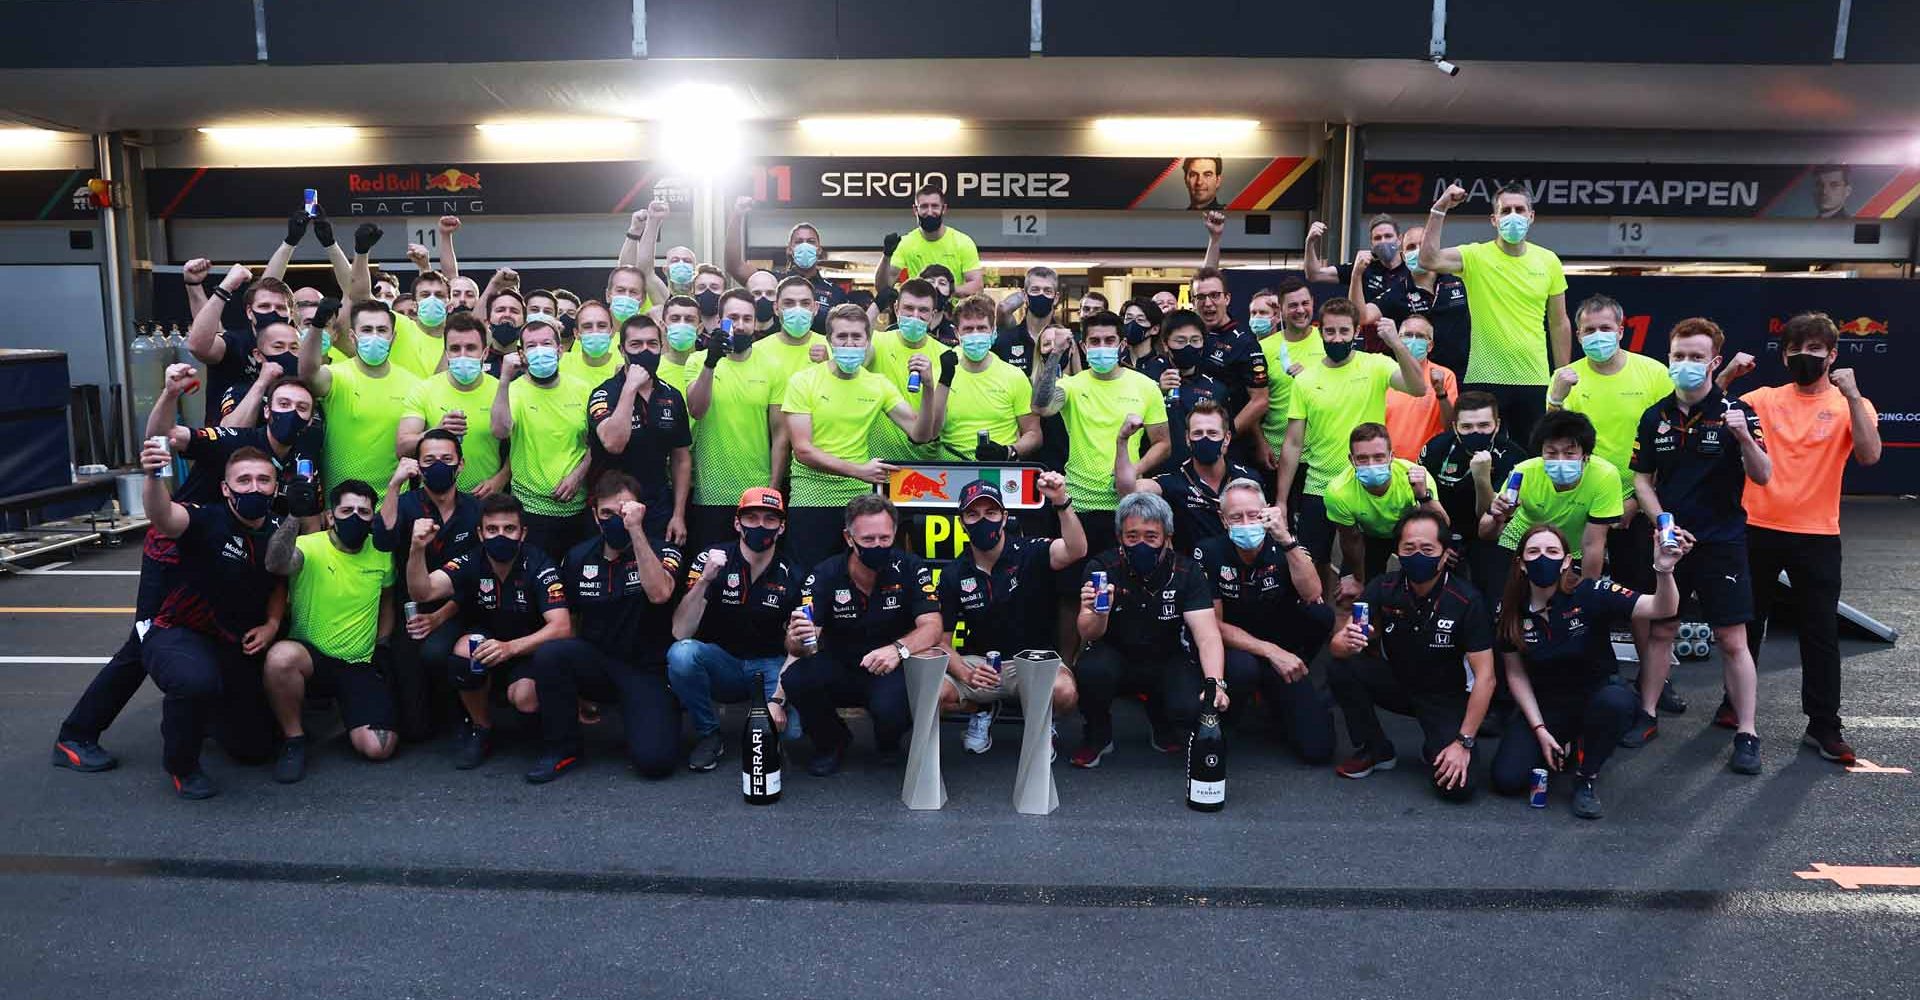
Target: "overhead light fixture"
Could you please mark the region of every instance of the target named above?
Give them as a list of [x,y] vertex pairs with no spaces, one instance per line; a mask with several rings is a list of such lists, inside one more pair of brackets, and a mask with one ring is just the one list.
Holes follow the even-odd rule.
[[489,139],[514,142],[606,142],[633,138],[635,131],[634,122],[617,119],[565,119],[561,120],[512,121],[482,123],[474,126]]
[[45,145],[53,142],[63,134],[52,130],[27,127],[13,128],[0,128],[0,147],[16,147]]
[[231,145],[284,147],[330,143],[354,142],[360,137],[357,127],[338,125],[316,126],[214,127],[203,127],[196,130],[213,141]]
[[908,116],[825,116],[799,119],[800,130],[810,137],[832,142],[853,142],[883,140],[890,142],[923,143],[945,141],[957,135],[963,123],[960,119],[948,117]]
[[1094,130],[1107,138],[1123,142],[1190,143],[1205,144],[1238,142],[1251,136],[1259,126],[1258,120],[1230,118],[1177,118],[1123,117],[1096,119],[1093,123]]
[[657,152],[670,170],[682,175],[714,177],[736,168],[744,161],[746,140],[742,122],[752,111],[733,89],[722,85],[693,83],[677,85],[665,92],[651,117],[657,122]]

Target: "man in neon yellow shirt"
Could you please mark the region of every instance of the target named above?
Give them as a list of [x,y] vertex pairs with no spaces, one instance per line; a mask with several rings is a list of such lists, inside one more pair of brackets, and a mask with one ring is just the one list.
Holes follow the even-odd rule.
[[1570,555],[1579,562],[1582,579],[1598,579],[1603,567],[1603,554],[1610,528],[1622,517],[1622,503],[1618,488],[1618,469],[1593,453],[1596,430],[1584,414],[1557,410],[1543,417],[1535,429],[1542,455],[1519,463],[1513,471],[1523,477],[1517,505],[1508,503],[1503,490],[1495,495],[1488,513],[1482,516],[1478,534],[1484,539],[1498,539],[1503,548],[1515,551],[1526,532],[1538,523],[1553,522],[1569,541]]
[[1327,520],[1337,529],[1342,556],[1341,595],[1349,600],[1358,597],[1367,581],[1383,572],[1389,555],[1393,554],[1393,538],[1400,519],[1415,508],[1431,511],[1444,520],[1448,515],[1430,486],[1425,468],[1394,456],[1388,429],[1378,421],[1358,424],[1349,435],[1349,467],[1328,484],[1324,499]]
[[[1261,433],[1254,449],[1260,470],[1276,470],[1284,444],[1293,385],[1297,376],[1326,356],[1319,329],[1313,323],[1315,308],[1312,294],[1306,283],[1291,277],[1271,291],[1265,289],[1255,292],[1249,303],[1249,331],[1257,337],[1265,357],[1268,376],[1267,406],[1261,420]],[[1298,491],[1293,496],[1282,501],[1297,510]]]
[[423,380],[431,377],[439,371],[444,354],[444,337],[449,316],[447,280],[437,271],[425,270],[415,279],[412,293],[416,301],[415,318],[396,317],[396,340],[392,355],[395,362]]
[[769,380],[775,391],[776,401],[783,399],[784,387],[807,366],[825,361],[828,356],[827,337],[812,331],[817,307],[814,287],[802,276],[792,276],[780,282],[776,294],[779,323],[778,332],[762,339],[755,346],[754,354],[758,364],[764,366]]
[[457,313],[447,318],[443,339],[447,355],[444,370],[419,382],[408,394],[397,430],[397,452],[413,456],[422,433],[435,426],[459,436],[465,460],[456,487],[480,497],[505,490],[511,473],[501,443],[493,438],[488,423],[483,419],[497,391],[497,380],[485,372],[486,332],[480,320],[470,313]]
[[798,562],[810,566],[838,552],[844,541],[830,526],[844,523],[844,509],[852,499],[871,492],[871,484],[886,484],[897,467],[872,457],[868,447],[874,423],[890,419],[916,443],[938,439],[955,367],[951,352],[943,357],[936,384],[924,388],[929,398],[917,413],[888,379],[865,368],[871,340],[870,323],[863,307],[845,302],[828,313],[831,364],[808,368],[788,384],[783,404],[793,454],[788,536]]
[[1527,441],[1542,410],[1550,371],[1569,364],[1571,351],[1570,325],[1565,302],[1566,282],[1558,255],[1526,240],[1535,217],[1530,192],[1522,185],[1506,185],[1494,194],[1490,221],[1499,236],[1497,240],[1445,248],[1442,232],[1448,210],[1468,200],[1465,189],[1451,184],[1431,208],[1418,257],[1423,268],[1437,274],[1459,274],[1465,283],[1472,322],[1472,347],[1463,389],[1489,391],[1501,402],[1502,423],[1516,440]]
[[387,677],[374,663],[377,641],[392,633],[393,604],[385,598],[397,578],[392,557],[369,543],[375,501],[373,488],[361,480],[346,480],[332,489],[326,514],[327,531],[300,535],[296,517],[283,520],[268,544],[265,565],[268,571],[288,578],[292,626],[290,636],[273,644],[267,651],[262,675],[267,698],[285,738],[275,769],[276,782],[295,783],[305,776],[307,743],[301,711],[307,694],[335,694],[353,748],[368,760],[386,760],[396,747],[395,708]]
[[693,552],[728,543],[734,536],[734,519],[741,494],[770,485],[783,492],[786,474],[786,424],[780,408],[786,384],[773,385],[757,357],[766,340],[756,343],[753,333],[757,299],[741,288],[724,293],[721,304],[722,325],[732,325],[730,334],[709,344],[700,373],[685,393],[689,412],[693,420],[693,450],[698,457],[693,469],[692,507],[687,524]]
[[952,295],[967,296],[981,292],[984,288],[983,269],[975,242],[965,234],[944,224],[946,205],[943,189],[927,183],[916,192],[913,205],[918,228],[903,235],[889,234],[883,242],[883,251],[875,275],[876,290],[885,291],[894,287],[896,280],[922,277],[926,267],[937,264],[946,266],[959,279]]
[[[980,294],[961,300],[955,311],[961,357],[949,398],[941,441],[944,457],[987,462],[1019,461],[1036,452],[1042,441],[1040,417],[1031,411],[1032,385],[1024,372],[993,353],[998,337],[994,327],[996,308],[991,298]],[[988,436],[984,444],[978,437],[983,431]]]
[[1389,386],[1417,397],[1429,389],[1391,319],[1381,318],[1375,326],[1392,356],[1356,351],[1360,307],[1344,297],[1328,300],[1322,307],[1319,328],[1325,356],[1296,376],[1289,400],[1289,422],[1279,462],[1277,498],[1289,498],[1303,460],[1307,467],[1298,508],[1287,508],[1295,517],[1294,536],[1310,550],[1325,577],[1332,557],[1333,528],[1326,515],[1324,496],[1329,482],[1348,469],[1349,436],[1362,423],[1385,423],[1385,396]]
[[1042,417],[1061,414],[1068,432],[1069,448],[1065,471],[1072,503],[1080,508],[1079,516],[1088,539],[1088,551],[1098,553],[1114,547],[1116,535],[1114,513],[1119,500],[1113,475],[1116,452],[1136,428],[1144,426],[1150,443],[1135,466],[1138,476],[1150,476],[1170,455],[1165,401],[1158,383],[1138,371],[1118,365],[1123,339],[1120,318],[1108,310],[1083,319],[1088,369],[1061,379],[1063,360],[1071,351],[1071,342],[1043,338],[1041,368],[1033,384],[1032,408]]
[[622,366],[621,353],[615,349],[615,327],[611,312],[606,305],[596,300],[588,300],[575,312],[575,343],[579,349],[563,352],[561,372],[590,386],[597,386],[618,372]]
[[351,320],[356,349],[354,359],[330,365],[322,363],[322,337],[307,336],[300,347],[300,377],[313,388],[315,399],[326,407],[325,444],[327,459],[324,470],[328,490],[349,478],[386,484],[398,462],[397,431],[406,411],[406,400],[420,380],[388,360],[394,337],[392,312],[384,302],[370,300],[352,305]]
[[559,371],[559,332],[556,325],[544,321],[528,323],[521,332],[522,350],[503,356],[500,379],[489,413],[493,436],[510,443],[513,469],[511,489],[524,508],[524,539],[557,562],[563,560],[567,551],[586,537],[589,524],[584,516],[584,484],[589,468],[586,405],[590,389]]
[[666,300],[662,309],[663,349],[656,374],[662,382],[683,393],[702,370],[702,358],[695,353],[701,334],[701,310],[695,299],[686,295],[674,295]]
[[[934,316],[935,288],[925,280],[916,278],[902,284],[895,309],[896,329],[875,332],[868,369],[886,378],[903,396],[910,408],[919,411],[925,397],[927,384],[941,357],[954,354],[952,350],[928,336]],[[914,443],[892,422],[875,423],[869,444],[871,453],[888,459],[923,460],[939,457],[939,438],[923,444]],[[912,377],[916,372],[919,377],[917,386]]]

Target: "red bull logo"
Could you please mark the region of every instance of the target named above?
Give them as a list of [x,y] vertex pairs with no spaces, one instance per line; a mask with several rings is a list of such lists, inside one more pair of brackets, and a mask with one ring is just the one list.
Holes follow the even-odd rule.
[[478,174],[466,172],[458,168],[449,168],[441,172],[426,177],[425,186],[428,191],[439,190],[455,193],[471,189],[478,190],[481,186],[481,180]]
[[895,498],[902,500],[918,500],[922,499],[945,500],[952,499],[947,491],[948,473],[942,472],[935,478],[916,471],[908,470],[895,475],[892,484],[892,491]]
[[[1839,336],[1849,337],[1890,336],[1890,326],[1888,321],[1866,316],[1859,316],[1850,320],[1843,321],[1835,320],[1836,329]],[[1768,330],[1770,336],[1778,337],[1784,332],[1785,321],[1776,316],[1769,319]]]

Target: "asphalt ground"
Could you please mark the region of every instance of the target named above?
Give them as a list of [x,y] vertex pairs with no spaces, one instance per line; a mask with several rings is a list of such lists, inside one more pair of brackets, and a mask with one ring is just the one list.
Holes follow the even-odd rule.
[[[46,573],[0,579],[0,997],[507,996],[1243,996],[1302,989],[1348,997],[1447,996],[1770,997],[1808,992],[1911,998],[1920,977],[1920,888],[1798,878],[1816,864],[1873,867],[1865,879],[1920,881],[1920,774],[1844,770],[1799,746],[1798,651],[1785,631],[1762,649],[1760,722],[1767,771],[1755,779],[1726,771],[1729,735],[1707,724],[1720,685],[1717,661],[1682,664],[1675,681],[1693,705],[1644,750],[1617,752],[1600,782],[1608,817],[1594,824],[1569,815],[1562,783],[1545,811],[1489,795],[1458,807],[1431,798],[1415,766],[1352,782],[1294,761],[1256,726],[1229,730],[1229,807],[1211,816],[1183,808],[1181,760],[1149,751],[1141,713],[1118,708],[1119,750],[1094,772],[1055,767],[1061,808],[1049,817],[1018,816],[1010,805],[1019,727],[1002,724],[985,758],[962,753],[958,725],[942,727],[948,806],[934,813],[902,807],[899,775],[858,748],[840,776],[813,780],[790,762],[785,798],[771,809],[740,802],[735,747],[717,771],[646,782],[627,769],[611,724],[590,731],[589,766],[548,787],[521,782],[534,746],[510,736],[481,771],[454,772],[447,743],[410,747],[382,765],[355,760],[334,721],[309,713],[317,745],[306,782],[286,787],[209,749],[206,763],[224,791],[209,802],[178,801],[159,767],[159,696],[149,685],[102,740],[123,762],[105,775],[79,775],[47,764],[58,721],[129,625],[133,595],[137,548],[91,550]],[[1879,768],[1920,770],[1920,670],[1904,647],[1845,638],[1847,736]],[[1847,601],[1910,636],[1920,624],[1920,547],[1909,502],[1851,500],[1845,508]],[[1407,760],[1418,730],[1385,716]],[[1078,719],[1063,721],[1063,749],[1077,734]]]

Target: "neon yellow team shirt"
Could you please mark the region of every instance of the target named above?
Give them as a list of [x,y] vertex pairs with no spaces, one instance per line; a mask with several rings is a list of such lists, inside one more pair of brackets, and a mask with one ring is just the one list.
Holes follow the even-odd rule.
[[1331,480],[1349,469],[1349,434],[1362,422],[1385,422],[1385,394],[1399,365],[1389,356],[1355,351],[1348,362],[1337,368],[1322,363],[1309,365],[1294,382],[1289,403],[1288,418],[1304,420],[1302,460],[1309,467],[1304,492],[1323,496]]
[[1020,369],[990,354],[986,371],[972,373],[962,365],[957,368],[948,396],[940,445],[946,452],[942,458],[974,461],[980,431],[986,431],[991,441],[1004,445],[1012,445],[1019,436],[1019,418],[1031,412],[1032,383]]
[[[815,365],[796,375],[787,386],[782,406],[783,413],[811,416],[811,440],[816,447],[844,461],[863,463],[871,457],[868,446],[874,423],[891,419],[886,414],[905,401],[901,393],[884,377],[861,368],[852,378],[840,378],[827,365]],[[791,462],[790,503],[795,506],[841,506],[872,490],[870,483],[814,470],[795,458]]]
[[330,366],[331,382],[327,395],[319,401],[326,407],[324,468],[327,490],[347,479],[362,479],[377,491],[384,491],[398,463],[395,445],[398,423],[406,411],[406,400],[420,380],[390,361],[383,376],[368,375],[358,361],[351,360]]
[[1391,538],[1401,516],[1418,505],[1408,477],[1411,462],[1401,459],[1393,459],[1390,481],[1384,494],[1376,496],[1361,485],[1351,465],[1328,484],[1324,498],[1327,519],[1330,523],[1341,526],[1358,526],[1365,535],[1372,538]]
[[[1294,363],[1310,369],[1326,356],[1318,327],[1314,325],[1299,342],[1286,341],[1284,332],[1276,331],[1260,341],[1269,377],[1268,409],[1262,419],[1262,430],[1270,446],[1277,456],[1283,446],[1295,379],[1289,372],[1289,366]],[[1285,358],[1281,357],[1283,343],[1285,347]]]
[[1618,372],[1608,376],[1595,372],[1590,361],[1584,357],[1567,366],[1579,375],[1579,382],[1571,389],[1565,402],[1565,409],[1586,414],[1597,432],[1594,455],[1614,465],[1620,472],[1623,497],[1633,492],[1633,477],[1630,462],[1640,420],[1645,411],[1672,393],[1672,384],[1665,365],[1646,357],[1621,350],[1627,364]]
[[776,400],[784,398],[784,387],[790,383],[794,376],[811,365],[820,364],[811,360],[810,353],[815,345],[827,349],[827,340],[823,335],[811,333],[797,342],[779,331],[756,342],[751,359],[752,363],[764,366],[770,383],[774,388]]
[[587,356],[583,350],[573,349],[561,355],[560,372],[579,381],[588,387],[589,397],[593,389],[624,369],[623,358],[618,350],[610,350],[604,359],[604,363],[596,366],[589,363]]
[[1565,535],[1573,557],[1581,557],[1583,531],[1590,521],[1617,521],[1623,513],[1622,497],[1617,487],[1620,471],[1611,463],[1594,455],[1578,484],[1567,490],[1557,490],[1548,478],[1541,458],[1532,458],[1518,464],[1513,470],[1523,476],[1519,504],[1500,537],[1499,544],[1506,549],[1516,549],[1523,534],[1537,523],[1553,523]]
[[461,410],[466,417],[467,429],[461,440],[463,466],[456,484],[457,489],[470,492],[480,483],[498,473],[501,465],[499,442],[492,435],[490,429],[491,404],[497,392],[497,378],[483,372],[471,388],[459,387],[448,374],[435,375],[418,383],[408,395],[403,405],[403,415],[421,419],[428,430],[437,427],[450,410]]
[[1459,246],[1463,262],[1460,274],[1465,284],[1472,321],[1473,348],[1466,375],[1466,382],[1517,385],[1545,385],[1550,378],[1545,323],[1548,298],[1566,293],[1567,285],[1559,257],[1551,251],[1529,242],[1520,256],[1509,256],[1493,241]]
[[1128,413],[1139,415],[1148,428],[1168,421],[1163,395],[1155,381],[1132,369],[1118,368],[1111,379],[1100,379],[1090,368],[1058,381],[1066,397],[1061,413],[1068,432],[1069,450],[1065,473],[1071,499],[1084,510],[1113,511],[1117,504],[1113,472],[1117,445],[1116,436]]
[[322,531],[300,535],[295,544],[303,558],[301,571],[290,580],[291,638],[307,643],[322,654],[352,664],[369,663],[376,644],[381,593],[396,580],[392,556],[375,548],[369,539],[356,553],[343,552],[333,544],[330,532]]
[[938,264],[946,266],[952,273],[956,287],[964,280],[966,272],[982,268],[976,244],[970,237],[948,225],[941,239],[929,242],[917,227],[904,235],[891,258],[892,265],[905,271],[906,278],[918,278],[929,265]]
[[438,371],[444,357],[444,324],[432,333],[405,315],[396,313],[394,317],[395,341],[389,357],[393,363],[421,379],[428,379]]
[[704,352],[690,352],[685,360],[677,363],[663,355],[656,371],[656,375],[662,383],[673,387],[685,395],[686,391],[697,378],[704,363]]
[[724,357],[713,371],[708,410],[692,427],[694,461],[692,504],[728,507],[737,503],[746,489],[769,485],[771,478],[769,406],[781,401],[775,391],[784,392],[785,385],[774,386],[754,355],[740,363]]
[[586,456],[586,400],[592,389],[575,379],[559,374],[551,387],[535,385],[530,376],[522,375],[509,386],[509,403],[513,425],[511,434],[512,492],[530,512],[548,516],[574,515],[584,509],[586,484],[564,503],[552,497],[552,491]]
[[[916,346],[908,345],[895,329],[875,333],[868,369],[884,377],[900,392],[910,408],[918,412],[937,381],[941,355],[954,354],[953,349],[940,343],[929,334]],[[890,420],[875,424],[870,442],[871,454],[882,458],[933,459],[941,453],[939,440],[925,444],[916,444]],[[909,360],[915,356],[925,356],[929,363],[929,371],[922,379],[920,391],[914,394],[907,391]]]

